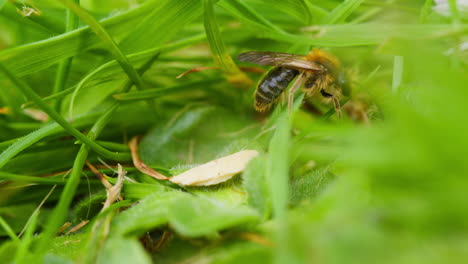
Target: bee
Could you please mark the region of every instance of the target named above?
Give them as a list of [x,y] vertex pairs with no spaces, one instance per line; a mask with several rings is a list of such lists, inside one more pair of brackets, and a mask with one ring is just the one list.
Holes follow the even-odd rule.
[[339,100],[343,95],[349,95],[350,90],[346,80],[346,75],[342,68],[338,59],[331,54],[319,49],[314,49],[306,55],[301,55],[285,53],[253,51],[242,53],[238,56],[238,60],[263,65],[275,66],[259,81],[255,93],[255,99],[254,106],[257,111],[262,112],[268,110],[294,79],[288,95],[288,108],[290,112],[295,91],[303,85],[303,92],[309,97],[313,95],[317,92],[328,101],[332,101],[339,118],[341,115],[341,108]]

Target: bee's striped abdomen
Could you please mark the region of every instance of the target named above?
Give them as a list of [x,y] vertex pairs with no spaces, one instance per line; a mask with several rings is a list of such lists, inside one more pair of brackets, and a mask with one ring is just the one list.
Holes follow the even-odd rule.
[[259,83],[255,95],[255,109],[258,111],[263,111],[269,108],[278,96],[287,88],[289,84],[299,73],[299,71],[295,69],[282,67],[275,67],[265,75],[263,79]]

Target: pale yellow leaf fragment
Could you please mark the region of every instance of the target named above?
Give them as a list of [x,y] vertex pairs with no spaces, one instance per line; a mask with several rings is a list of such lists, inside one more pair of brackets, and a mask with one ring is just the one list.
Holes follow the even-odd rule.
[[245,150],[214,160],[191,169],[169,179],[169,181],[180,185],[191,186],[205,186],[217,184],[228,180],[245,169],[249,161],[259,154],[257,150]]

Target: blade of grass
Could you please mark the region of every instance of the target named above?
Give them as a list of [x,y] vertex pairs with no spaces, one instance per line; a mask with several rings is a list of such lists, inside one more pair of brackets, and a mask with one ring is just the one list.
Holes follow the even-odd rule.
[[[60,62],[57,70],[56,75],[53,91],[54,94],[63,91],[65,88],[66,82],[68,78],[73,58],[74,57],[70,57]],[[78,26],[78,17],[69,9],[67,9],[66,14],[66,27],[64,31],[69,32],[76,29]],[[55,110],[59,111],[60,107],[60,101],[57,99],[54,103]],[[79,4],[80,0],[74,0],[76,4],[80,5]]]
[[[45,230],[37,247],[37,251],[39,255],[43,254],[50,244],[49,242],[60,227],[65,219],[72,200],[75,194],[80,181],[80,177],[87,158],[89,153],[89,147],[86,145],[82,145],[77,155],[73,165],[72,171],[68,179],[63,192],[62,192],[58,203],[49,219],[47,224],[44,229]],[[89,139],[94,141],[102,131],[107,124],[114,113],[119,107],[119,103],[115,103],[106,110],[106,111],[96,122],[92,127],[87,136]],[[139,70],[142,73],[149,69],[158,56],[156,55],[146,62]],[[122,90],[125,92],[131,89],[133,82],[130,78],[123,85]]]
[[129,35],[121,42],[121,48],[127,52],[133,52],[152,48],[156,46],[160,46],[179,34],[179,31],[193,20],[201,15],[203,11],[202,6],[202,1],[184,0],[172,1],[174,0],[159,0],[153,1],[147,7],[151,13],[143,19],[139,19],[138,23],[134,23]]
[[247,75],[240,71],[240,70],[234,62],[232,58],[226,50],[220,31],[218,27],[214,11],[214,5],[213,0],[203,0],[205,12],[204,13],[204,25],[207,38],[213,58],[215,62],[220,68],[224,73],[229,81],[235,83],[244,84],[249,87],[252,83],[252,82]]
[[373,7],[373,8],[366,10],[351,21],[348,22],[348,24],[354,24],[363,23],[363,22],[368,20],[376,15],[381,12],[382,12],[383,8],[381,7]]
[[[89,27],[84,27],[71,32],[56,36],[43,41],[40,41],[9,49],[0,51],[0,62],[7,66],[15,74],[19,76],[32,73],[46,68],[51,66],[66,58],[70,57],[97,46],[103,42],[93,33]],[[102,24],[112,36],[121,38],[133,29],[136,23],[151,12],[153,5],[156,5],[158,1],[148,1],[136,8],[123,13],[120,15],[102,20]]]
[[66,130],[73,136],[79,140],[84,144],[88,145],[91,149],[97,152],[98,154],[110,159],[121,161],[127,161],[131,158],[128,153],[122,153],[112,152],[102,147],[97,144],[92,140],[84,135],[69,123],[59,114],[47,104],[43,102],[41,97],[31,88],[25,83],[12,74],[12,72],[10,71],[1,64],[0,65],[0,69],[27,97],[36,102],[37,105],[45,112],[56,122],[60,125]]
[[[79,82],[71,98],[69,113],[71,113],[71,109],[73,109],[74,105],[79,105],[74,103],[79,92],[85,92],[86,88],[91,89],[96,89],[100,88],[93,81],[97,79],[107,79],[122,72],[122,69],[115,60],[113,60],[98,67],[98,68],[87,75]],[[131,54],[128,57],[132,64],[136,65],[148,60],[148,57],[152,57],[161,53],[166,53],[183,48],[190,45],[200,42],[205,39],[205,34],[200,34],[162,46],[158,46],[148,50]],[[80,112],[85,112],[85,110],[90,110],[100,102],[98,97],[94,99],[97,101],[91,101],[87,100],[85,105],[82,101],[78,101],[80,108]],[[105,96],[112,93],[116,89],[107,89]],[[117,88],[120,86],[116,85],[114,86]]]
[[4,85],[3,84],[2,90],[0,94],[0,98],[4,105],[8,107],[8,114],[12,116],[13,118],[17,118],[21,116],[23,114],[21,108],[21,103],[23,102],[24,98],[14,87],[8,84]]
[[[42,139],[46,137],[63,131],[63,128],[57,123],[51,123],[19,139],[11,140],[6,143],[12,143],[9,147],[0,154],[0,169],[12,158],[25,149],[38,142]],[[103,114],[99,112],[95,113],[76,118],[74,123],[75,127],[82,127],[94,123],[97,117]]]
[[8,0],[0,0],[0,12],[2,10],[4,6],[7,1]]
[[[82,171],[89,153],[89,149],[87,145],[82,145],[75,159],[70,176],[67,180],[67,182],[60,196],[59,201],[48,220],[36,249],[37,254],[42,256],[47,248],[50,246],[50,241],[63,223],[65,219],[72,200],[75,194],[80,181]],[[113,107],[109,108],[103,116],[94,124],[89,133],[88,136],[90,140],[94,140],[102,130],[109,119],[117,108],[119,104],[114,104]]]
[[97,140],[96,142],[104,147],[117,151],[124,152],[129,152],[130,150],[127,144],[122,144],[114,142],[107,141],[103,141]]
[[402,82],[403,74],[403,70],[404,64],[403,56],[395,56],[394,59],[393,77],[392,82],[392,90],[394,93],[398,92],[398,90]]
[[143,91],[139,91],[127,93],[122,93],[113,95],[114,98],[119,101],[133,101],[138,100],[159,98],[160,97],[186,91],[191,91],[197,88],[193,87],[198,87],[202,88],[207,85],[218,83],[223,81],[223,79],[219,78],[217,79],[200,81],[187,83],[171,87],[154,89],[150,89]]
[[[43,101],[46,102],[56,99],[60,99],[73,92],[76,88],[76,86],[75,86],[68,88],[52,94],[48,96],[42,98]],[[23,110],[25,108],[34,107],[35,105],[33,101],[29,101],[25,103],[22,106]]]
[[274,32],[280,33],[284,33],[286,32],[272,23],[250,7],[241,0],[225,0],[218,2],[218,5],[233,15],[246,23],[265,30],[270,30]]
[[311,14],[309,11],[308,5],[306,4],[304,0],[283,0],[285,1],[281,1],[281,3],[282,11],[296,18],[301,21],[306,25],[309,25],[311,21]]
[[[95,70],[87,75],[79,82],[78,87],[75,86],[53,94],[41,99],[45,102],[55,99],[61,98],[75,91],[75,89],[80,90],[88,86],[93,85],[93,88],[96,88],[96,84],[91,84],[93,80],[101,78],[104,79],[112,75],[116,74],[122,70],[115,59],[100,66]],[[203,34],[196,35],[191,37],[168,44],[139,52],[130,54],[127,56],[131,63],[135,65],[136,64],[141,63],[142,60],[146,60],[151,57],[160,52],[162,54],[171,52],[200,42],[206,39],[204,32]],[[23,108],[31,107],[35,105],[33,101],[27,101],[23,106]]]
[[449,25],[442,24],[420,25],[414,24],[402,25],[365,23],[367,24],[345,25],[329,25],[311,28],[307,30],[314,30],[315,34],[308,36],[304,36],[292,34],[280,34],[268,32],[259,34],[258,36],[278,41],[295,44],[314,45],[319,46],[338,47],[372,45],[378,44],[389,38],[408,38],[419,39],[444,38],[448,35],[463,35],[468,29],[468,25],[460,25],[455,29]]
[[314,4],[309,1],[306,0],[305,2],[309,11],[310,15],[312,20],[317,22],[322,21],[325,17],[329,15],[329,12],[326,10],[317,5]]
[[[20,240],[13,230],[3,218],[3,217],[0,216],[0,224],[12,241],[19,242],[20,242]],[[1,8],[1,3],[0,5],[0,10]]]
[[19,246],[15,256],[15,260],[14,263],[16,263],[20,264],[25,263],[24,259],[28,251],[33,238],[33,234],[35,230],[36,229],[39,212],[34,212],[30,218],[30,222],[25,232],[22,240],[20,246]]
[[107,47],[114,56],[116,60],[122,68],[126,73],[131,81],[140,89],[144,89],[145,86],[140,76],[135,69],[130,63],[117,44],[114,40],[99,22],[92,16],[82,8],[70,0],[58,0],[65,6],[71,10],[92,29],[101,40],[105,43]]
[[266,176],[270,189],[273,213],[275,220],[277,221],[278,229],[276,233],[276,243],[280,243],[282,246],[277,247],[276,253],[275,263],[289,263],[291,259],[289,255],[287,246],[289,241],[286,223],[287,217],[289,174],[289,170],[288,166],[289,162],[289,153],[290,123],[284,110],[282,114],[278,119],[276,123],[276,130],[269,144],[269,151],[267,163],[267,171]]
[[419,20],[420,23],[425,23],[427,19],[428,16],[432,13],[433,1],[434,0],[426,0],[422,8],[421,9]]
[[20,130],[25,131],[30,130],[35,130],[40,128],[44,125],[43,124],[35,122],[12,122],[5,125],[5,126],[13,130]]
[[49,33],[58,34],[63,33],[64,29],[62,21],[50,16],[50,15],[37,10],[32,6],[27,6],[35,10],[40,14],[32,14],[28,16],[20,15],[22,14],[18,11],[23,9],[27,4],[27,2],[21,1],[10,1],[10,4],[5,7],[5,10],[2,11],[2,15],[8,16],[10,19],[20,21],[25,20],[48,32]]
[[40,210],[44,204],[48,199],[54,191],[57,186],[58,185],[54,185],[42,200],[33,212],[31,217],[29,218],[28,219],[24,227],[18,236],[21,237],[22,235],[28,227],[32,220],[33,216],[33,215],[38,214]]
[[53,184],[65,184],[65,179],[48,178],[29,176],[19,175],[0,171],[0,180],[8,180],[20,182],[40,183]]
[[365,1],[363,0],[346,0],[340,4],[335,8],[323,19],[322,23],[325,24],[335,24],[342,23]]
[[461,20],[459,10],[457,6],[457,1],[455,0],[448,0],[449,6],[450,11],[452,19],[452,23],[455,25],[459,25],[461,22]]

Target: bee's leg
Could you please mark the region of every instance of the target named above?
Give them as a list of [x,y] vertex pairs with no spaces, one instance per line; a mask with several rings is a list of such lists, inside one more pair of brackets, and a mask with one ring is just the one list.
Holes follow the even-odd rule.
[[334,107],[339,119],[341,119],[342,116],[341,107],[339,100],[337,96],[332,96],[333,104],[334,102]]
[[286,98],[285,93],[281,93],[280,97],[280,101],[282,108],[286,102]]
[[304,78],[304,72],[301,72],[298,76],[289,90],[288,95],[288,113],[291,114],[292,110],[294,95],[295,91],[302,85]]

